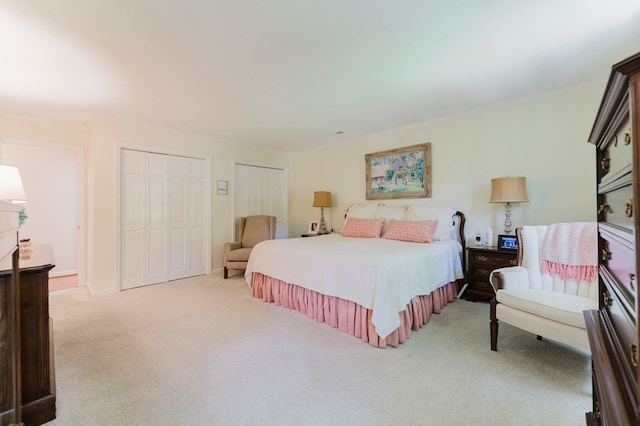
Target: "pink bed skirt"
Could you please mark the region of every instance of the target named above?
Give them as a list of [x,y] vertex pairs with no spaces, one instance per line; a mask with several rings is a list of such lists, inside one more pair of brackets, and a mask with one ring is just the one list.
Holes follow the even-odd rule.
[[417,296],[412,299],[404,311],[399,312],[401,326],[383,339],[376,332],[375,327],[371,322],[372,311],[353,302],[332,296],[328,296],[258,273],[252,273],[251,292],[252,296],[274,304],[296,310],[319,322],[323,322],[333,327],[357,337],[373,346],[383,348],[388,345],[397,346],[410,337],[412,330],[416,330],[428,321],[433,313],[440,313],[441,309],[456,298],[456,285],[454,281],[436,290],[428,295]]

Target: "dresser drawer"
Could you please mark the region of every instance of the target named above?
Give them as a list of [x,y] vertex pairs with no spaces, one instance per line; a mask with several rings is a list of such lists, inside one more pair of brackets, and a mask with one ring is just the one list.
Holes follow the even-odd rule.
[[623,230],[603,224],[600,224],[600,230],[601,268],[606,269],[616,284],[620,289],[619,293],[634,307],[637,292],[635,254],[635,245],[633,241],[634,235]]
[[637,339],[634,314],[629,308],[626,302],[617,291],[616,285],[611,276],[607,275],[606,271],[602,271],[601,278],[605,285],[605,291],[603,295],[602,310],[604,314],[605,325],[610,331],[612,338],[614,351],[621,362],[620,363],[630,386],[637,387],[637,372],[636,365],[638,360],[637,349]]
[[489,253],[485,252],[477,253],[470,251],[469,256],[469,263],[472,263],[478,266],[480,265],[485,268],[489,268],[489,272],[496,268],[508,266],[517,266],[517,259],[514,258],[514,254],[497,252],[493,253]]
[[599,198],[598,217],[599,221],[625,228],[630,231],[634,228],[634,216],[637,212],[633,212],[633,188],[631,182],[631,169],[619,179],[605,186],[603,185],[599,186]]
[[602,181],[606,181],[616,179],[622,169],[626,168],[631,162],[632,157],[631,131],[628,113],[612,135],[603,151],[599,166],[601,170]]

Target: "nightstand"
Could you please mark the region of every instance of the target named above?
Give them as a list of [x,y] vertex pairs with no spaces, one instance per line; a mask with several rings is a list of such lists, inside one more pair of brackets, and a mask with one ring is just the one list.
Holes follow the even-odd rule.
[[465,299],[474,301],[479,300],[489,300],[493,298],[494,292],[489,281],[489,275],[495,269],[511,266],[517,266],[517,251],[503,250],[498,250],[495,246],[491,247],[483,246],[467,246],[468,258],[468,274],[467,287],[463,295]]

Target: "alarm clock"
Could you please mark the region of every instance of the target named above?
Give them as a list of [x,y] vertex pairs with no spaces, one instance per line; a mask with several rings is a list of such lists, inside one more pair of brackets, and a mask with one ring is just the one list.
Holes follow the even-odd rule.
[[500,250],[518,250],[517,237],[513,235],[498,235],[498,244],[497,248]]

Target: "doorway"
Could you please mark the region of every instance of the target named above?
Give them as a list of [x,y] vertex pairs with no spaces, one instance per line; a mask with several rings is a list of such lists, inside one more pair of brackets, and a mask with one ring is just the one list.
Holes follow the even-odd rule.
[[18,232],[21,239],[29,238],[33,244],[51,244],[55,260],[55,266],[48,275],[53,279],[65,277],[65,284],[62,288],[74,287],[84,285],[84,149],[78,146],[9,139],[3,139],[0,144],[0,163],[13,165],[19,169],[28,201],[24,206],[27,219]]

